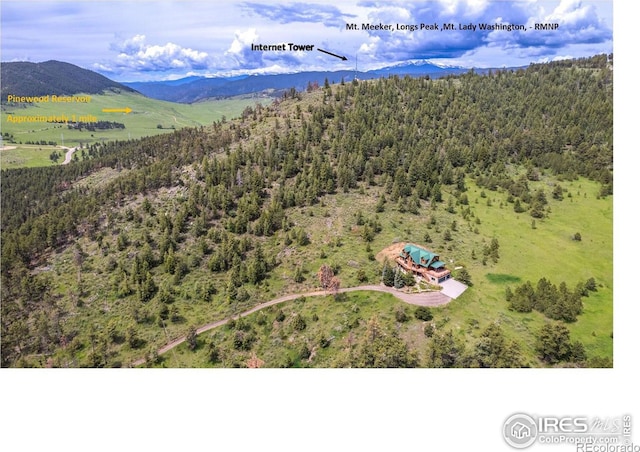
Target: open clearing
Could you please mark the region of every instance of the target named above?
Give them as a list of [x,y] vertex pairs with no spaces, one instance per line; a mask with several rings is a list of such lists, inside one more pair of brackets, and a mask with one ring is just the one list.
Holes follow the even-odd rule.
[[406,244],[406,242],[399,242],[391,245],[383,249],[376,254],[376,260],[382,264],[386,258],[390,262],[394,262],[395,259],[400,253]]

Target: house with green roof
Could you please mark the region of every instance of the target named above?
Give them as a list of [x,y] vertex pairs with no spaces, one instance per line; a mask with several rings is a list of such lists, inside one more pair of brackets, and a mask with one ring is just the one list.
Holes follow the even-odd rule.
[[432,284],[438,284],[450,278],[452,273],[446,267],[444,262],[440,260],[439,255],[419,246],[412,244],[406,244],[396,259],[397,264],[405,271],[408,271],[415,275],[422,277]]

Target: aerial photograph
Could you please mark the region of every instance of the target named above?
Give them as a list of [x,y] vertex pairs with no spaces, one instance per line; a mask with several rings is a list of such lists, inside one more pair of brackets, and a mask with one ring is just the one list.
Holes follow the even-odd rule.
[[2,242],[1,365],[5,368],[613,368],[613,2],[561,0],[557,1],[271,2],[2,2],[1,125],[1,208]]
[[100,0],[1,0],[0,5],[0,395],[3,450],[125,451],[228,450],[328,451],[385,450],[512,451],[525,448],[585,452],[638,452],[633,442],[638,332],[636,199],[634,73],[636,16],[611,0]]

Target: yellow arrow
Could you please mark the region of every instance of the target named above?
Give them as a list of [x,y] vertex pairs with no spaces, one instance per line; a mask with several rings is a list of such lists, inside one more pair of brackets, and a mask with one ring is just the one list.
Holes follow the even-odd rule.
[[133,110],[132,109],[128,107],[124,108],[108,108],[102,109],[102,112],[109,113],[118,113],[120,112],[128,114],[129,113]]

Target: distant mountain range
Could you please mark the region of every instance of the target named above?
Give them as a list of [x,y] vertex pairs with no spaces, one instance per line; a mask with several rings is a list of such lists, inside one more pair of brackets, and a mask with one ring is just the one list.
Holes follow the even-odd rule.
[[[265,93],[276,96],[292,88],[303,91],[310,84],[317,83],[322,86],[327,79],[331,83],[348,82],[356,79],[363,80],[392,76],[429,76],[433,78],[464,73],[470,69],[457,66],[443,66],[434,64],[427,60],[416,60],[368,71],[343,70],[339,71],[315,71],[284,74],[245,75],[229,77],[214,77],[192,76],[170,81],[138,82],[127,82],[119,83],[95,72],[67,63],[56,61],[49,61],[40,63],[22,62],[10,62],[1,64],[2,94],[2,101],[6,102],[7,94],[26,96],[69,95],[80,93],[97,94],[107,91],[138,92],[150,98],[181,103],[192,103],[213,98],[226,98],[234,96],[258,93]],[[490,71],[481,68],[478,73]]]
[[332,71],[315,71],[284,74],[272,74],[229,77],[202,77],[194,76],[172,81],[138,82],[123,82],[123,84],[151,98],[182,103],[191,103],[210,98],[220,98],[267,91],[276,95],[293,87],[299,90],[305,89],[309,83],[316,82],[321,85],[327,80],[331,83],[337,83],[343,80],[347,82],[356,78],[364,80],[396,75],[401,76],[428,76],[435,78],[447,75],[465,73],[470,69],[454,66],[440,66],[427,61],[412,61],[365,72],[352,70]]
[[117,91],[134,92],[135,90],[90,70],[84,69],[69,63],[52,60],[40,63],[24,62],[3,62],[0,66],[0,76],[2,81],[1,92],[2,102],[6,101],[8,94],[24,96],[69,95],[80,93],[97,94],[107,91]]

